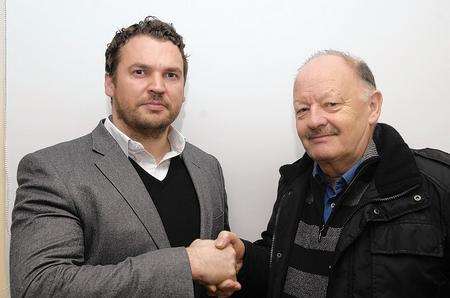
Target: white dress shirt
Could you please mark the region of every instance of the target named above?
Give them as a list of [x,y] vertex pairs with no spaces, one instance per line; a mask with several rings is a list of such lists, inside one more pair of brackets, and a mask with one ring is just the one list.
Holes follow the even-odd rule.
[[186,141],[182,134],[172,126],[170,126],[169,131],[168,138],[171,150],[165,154],[159,163],[157,163],[155,158],[148,152],[144,148],[142,144],[131,139],[121,131],[112,123],[108,117],[104,122],[104,126],[116,141],[126,156],[132,159],[148,173],[157,179],[161,181],[165,178],[168,172],[170,164],[170,159],[181,154],[184,150]]

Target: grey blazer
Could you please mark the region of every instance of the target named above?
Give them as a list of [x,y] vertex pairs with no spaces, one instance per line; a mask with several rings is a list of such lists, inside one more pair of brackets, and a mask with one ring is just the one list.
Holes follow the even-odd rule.
[[[93,132],[80,138],[37,151],[24,157],[18,167],[18,188],[12,217],[10,261],[11,293],[13,297],[194,297],[193,283],[187,254],[184,247],[171,248],[158,213],[141,179],[119,146],[100,122]],[[228,229],[227,203],[222,171],[218,162],[214,157],[187,143],[182,157],[191,176],[199,199],[201,218],[201,238],[215,238],[221,230]]]

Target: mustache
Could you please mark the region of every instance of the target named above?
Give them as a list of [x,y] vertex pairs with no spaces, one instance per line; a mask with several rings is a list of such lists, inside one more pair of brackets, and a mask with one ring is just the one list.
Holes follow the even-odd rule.
[[144,99],[140,102],[140,106],[141,105],[152,103],[158,103],[166,107],[168,106],[168,102],[164,99],[163,95],[158,93],[151,93],[148,98]]
[[340,132],[339,131],[337,128],[333,127],[323,127],[316,129],[307,131],[304,136],[308,139],[310,139],[323,136],[336,135]]

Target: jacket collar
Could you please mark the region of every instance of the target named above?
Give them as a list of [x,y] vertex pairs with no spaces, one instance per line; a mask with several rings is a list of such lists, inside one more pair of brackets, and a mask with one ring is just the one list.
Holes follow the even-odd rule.
[[[148,231],[156,245],[160,248],[170,247],[170,245],[158,212],[143,183],[121,148],[104,126],[102,119],[92,133],[92,138],[93,150],[102,156],[96,160],[96,165],[120,193],[137,215]],[[213,222],[213,215],[214,203],[212,199],[216,194],[212,192],[214,188],[208,186],[213,184],[212,179],[206,170],[202,166],[205,162],[200,159],[196,149],[190,143],[186,142],[185,147],[181,155],[194,185],[200,205],[200,238],[207,238],[216,237],[212,234]]]
[[[378,123],[374,131],[373,140],[379,155],[379,161],[374,173],[374,180],[376,189],[381,197],[387,197],[395,195],[407,189],[411,189],[421,184],[421,179],[420,172],[414,159],[413,153],[397,131],[392,127],[386,124]],[[282,166],[280,169],[281,179],[288,183],[305,171],[312,171],[314,162],[305,152],[302,158],[291,164]]]
[[137,173],[120,147],[104,126],[102,120],[92,133],[92,150],[100,155],[94,161],[95,165],[100,171],[120,194],[142,223],[155,244],[159,248],[164,248],[171,247],[160,217],[154,204],[149,194]]
[[380,156],[380,160],[374,174],[375,187],[381,197],[387,197],[395,195],[401,192],[415,187],[421,185],[421,177],[420,172],[415,161],[413,153],[397,131],[392,127],[386,124],[377,124],[373,138]]

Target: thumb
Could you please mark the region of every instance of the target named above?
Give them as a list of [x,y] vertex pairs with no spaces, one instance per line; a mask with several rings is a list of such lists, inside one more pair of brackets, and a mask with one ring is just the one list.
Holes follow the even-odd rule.
[[223,232],[220,232],[216,240],[215,239],[215,244],[216,248],[221,249],[223,249],[229,245],[231,241],[230,232],[226,231],[221,231]]

